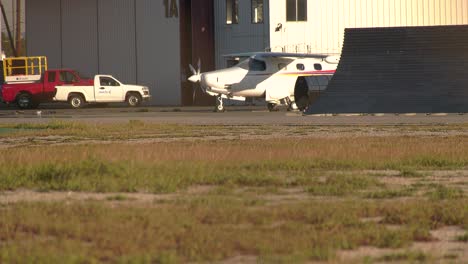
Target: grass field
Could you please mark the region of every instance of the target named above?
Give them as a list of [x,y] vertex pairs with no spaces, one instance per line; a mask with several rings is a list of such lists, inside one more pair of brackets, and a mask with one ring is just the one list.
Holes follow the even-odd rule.
[[61,122],[57,121],[39,125],[0,125],[0,263],[179,263],[183,262],[268,263],[304,263],[314,261],[337,263],[430,262],[462,263],[468,256],[468,125],[390,126],[193,126],[153,124],[132,120],[123,125],[109,124],[105,125]]

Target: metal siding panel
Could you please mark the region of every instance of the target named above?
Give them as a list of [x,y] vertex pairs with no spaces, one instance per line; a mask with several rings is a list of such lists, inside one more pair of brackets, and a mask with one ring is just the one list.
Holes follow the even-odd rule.
[[425,8],[424,7],[424,0],[417,0],[417,25],[427,25],[425,24],[424,23],[425,14],[424,12]]
[[[304,40],[307,34],[304,29],[299,31],[293,27],[289,27],[287,33],[282,32],[274,32],[275,25],[284,19],[278,17],[285,17],[285,12],[276,13],[271,17],[265,16],[263,24],[251,24],[251,1],[239,1],[239,14],[240,16],[238,24],[226,25],[225,21],[226,15],[226,10],[225,1],[220,1],[214,0],[215,10],[215,36],[216,58],[216,68],[226,68],[225,60],[222,55],[231,53],[255,51],[262,51],[271,46],[270,38],[281,38],[281,34],[284,38],[288,38],[288,33],[296,33],[295,38]],[[265,0],[264,15],[267,15],[269,8],[268,1]],[[269,31],[272,30],[272,34],[277,34],[270,37]],[[270,29],[270,19],[272,24],[273,29]],[[286,23],[282,23],[284,28],[287,27]]]
[[435,0],[434,5],[434,24],[437,25],[441,23],[441,11],[440,4],[441,6],[441,1],[445,1],[443,0]]
[[457,9],[457,19],[456,23],[458,24],[462,24],[463,22],[463,3],[462,5],[463,0],[457,0],[456,11]]
[[124,83],[136,83],[136,70],[135,18],[135,2],[126,0],[98,0],[98,7],[99,53],[99,72],[113,75]]
[[38,56],[43,55],[48,57],[48,63],[50,68],[59,68],[62,66],[61,49],[61,33],[60,12],[61,14],[60,5],[60,0],[43,0],[39,1],[35,0],[27,0],[26,3],[27,7],[26,12],[26,33],[28,41],[27,42],[27,54],[30,56]]
[[388,0],[388,2],[389,8],[388,6],[389,13],[388,22],[387,26],[395,25],[396,23],[396,21],[395,16],[396,18],[395,9],[395,1],[393,0]]
[[71,0],[62,0],[62,54],[63,67],[75,69],[87,76],[91,77],[98,73],[98,69],[97,18],[97,0],[83,0],[79,1]]
[[465,10],[463,13],[463,19],[462,23],[464,24],[468,24],[468,12],[466,12],[467,9],[468,11],[468,0],[463,0],[462,5],[463,3],[463,8],[460,10]]
[[153,96],[152,103],[160,105],[179,105],[181,102],[181,67],[188,67],[188,65],[180,65],[180,42],[179,19],[175,18],[166,18],[163,6],[159,1],[147,0],[136,0],[136,26],[137,30],[136,34],[137,42],[136,46],[137,50],[137,83],[148,86]]

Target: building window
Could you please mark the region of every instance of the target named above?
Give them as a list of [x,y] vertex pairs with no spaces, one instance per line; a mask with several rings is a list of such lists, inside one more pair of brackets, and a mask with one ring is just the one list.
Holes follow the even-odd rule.
[[263,23],[263,0],[251,0],[251,15],[252,23]]
[[307,21],[307,0],[286,0],[286,3],[287,21]]
[[226,24],[238,24],[238,1],[240,0],[226,0]]

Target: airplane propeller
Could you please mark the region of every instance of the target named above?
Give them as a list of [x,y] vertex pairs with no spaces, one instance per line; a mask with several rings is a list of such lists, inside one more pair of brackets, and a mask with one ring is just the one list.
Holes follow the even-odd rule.
[[[188,78],[189,81],[193,83],[195,83],[200,82],[201,78],[201,61],[199,57],[197,64],[197,69],[196,69],[190,64],[189,63],[189,67],[193,75]],[[193,90],[193,102],[195,101],[196,89],[195,87]],[[204,92],[204,91],[200,85],[200,89]]]

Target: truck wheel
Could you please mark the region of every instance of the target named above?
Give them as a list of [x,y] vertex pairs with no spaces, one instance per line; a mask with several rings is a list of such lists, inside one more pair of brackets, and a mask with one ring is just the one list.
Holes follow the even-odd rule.
[[23,109],[27,109],[31,108],[33,103],[31,95],[27,93],[23,93],[19,95],[18,96],[16,101],[19,108]]
[[142,99],[140,95],[135,93],[130,93],[132,94],[127,95],[126,100],[127,104],[132,107],[140,106]]
[[82,96],[81,95],[73,94],[75,95],[71,95],[69,99],[69,104],[70,102],[71,107],[77,109],[83,107],[83,106],[85,102]]

